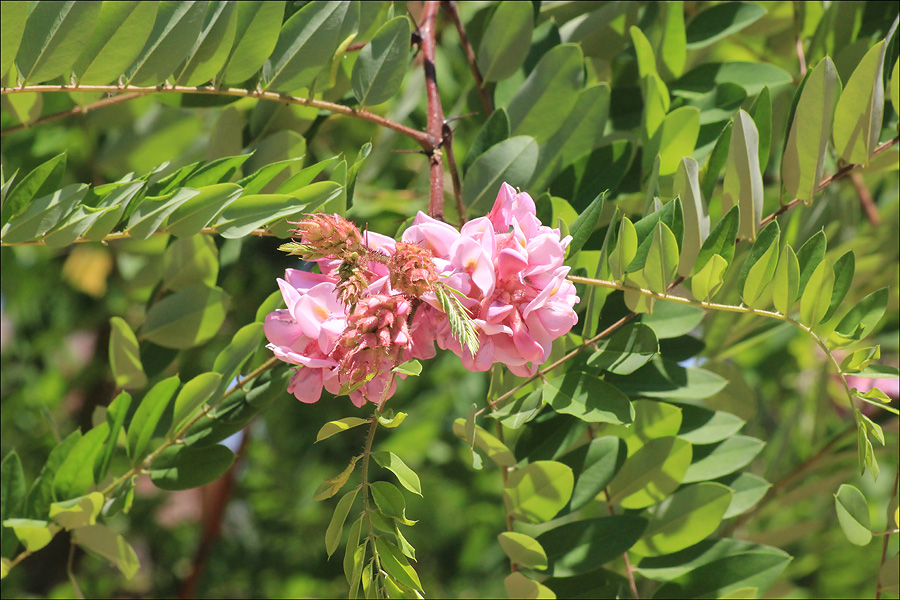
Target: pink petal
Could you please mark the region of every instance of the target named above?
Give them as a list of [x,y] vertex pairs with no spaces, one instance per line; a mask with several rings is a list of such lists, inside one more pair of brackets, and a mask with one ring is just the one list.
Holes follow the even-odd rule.
[[323,385],[322,369],[308,368],[301,368],[294,375],[288,385],[287,391],[295,396],[300,401],[306,403],[316,403],[321,397]]

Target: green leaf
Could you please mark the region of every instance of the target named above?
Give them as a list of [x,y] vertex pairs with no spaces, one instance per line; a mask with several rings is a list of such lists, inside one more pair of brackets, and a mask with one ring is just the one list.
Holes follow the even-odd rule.
[[397,547],[392,544],[383,537],[381,535],[375,539],[375,547],[382,566],[387,572],[400,583],[416,590],[422,590],[422,585],[416,572],[409,564],[408,560]]
[[241,197],[242,191],[240,187],[231,183],[222,183],[204,187],[181,204],[169,215],[166,230],[178,237],[189,237],[198,233],[209,224],[228,206]]
[[208,286],[214,286],[217,279],[219,266],[218,259],[218,252],[215,242],[211,236],[203,235],[198,235],[188,238],[180,239],[175,241],[167,248],[163,258],[163,268],[162,283],[163,289],[178,291],[201,282]]
[[225,319],[229,297],[221,288],[198,284],[183,289],[174,294],[168,296],[151,306],[141,330],[141,337],[164,347],[183,349],[200,345],[215,336]]
[[852,251],[848,251],[837,260],[833,266],[834,280],[833,289],[829,306],[824,316],[822,317],[821,322],[825,322],[830,320],[848,293],[853,280],[855,269],[855,257]]
[[683,158],[690,156],[694,150],[700,129],[700,112],[698,108],[691,106],[682,106],[668,113],[653,137],[659,136],[658,149],[660,162],[659,175],[666,176],[674,174]]
[[538,145],[534,138],[527,136],[516,136],[499,142],[475,159],[464,176],[462,186],[462,195],[464,203],[472,213],[480,213],[488,211],[504,182],[514,187],[524,187],[531,178],[536,165],[539,152]]
[[224,66],[232,49],[237,25],[237,7],[235,3],[220,1],[214,1],[209,3],[201,31],[188,54],[188,58],[177,79],[179,85],[194,86],[202,84],[212,79]]
[[699,186],[699,164],[692,158],[686,157],[679,161],[675,176],[674,193],[681,198],[683,209],[684,231],[678,264],[678,274],[682,276],[689,276],[699,255],[700,249],[709,235],[710,218]]
[[576,511],[590,502],[602,491],[624,463],[627,455],[627,447],[623,441],[614,436],[606,436],[593,439],[589,444],[583,445],[559,458],[560,462],[567,465],[572,469],[575,480],[572,495],[567,512]]
[[147,377],[144,371],[141,361],[137,339],[131,329],[125,321],[119,317],[112,317],[110,321],[111,329],[109,345],[109,354],[110,364],[117,387],[125,389],[139,389],[147,385]]
[[555,577],[569,577],[596,570],[601,565],[615,559],[621,559],[622,554],[634,545],[642,535],[648,524],[644,518],[629,514],[567,523],[545,532],[538,536],[537,540],[545,550],[550,564],[549,571]]
[[[900,60],[895,62],[890,79],[890,83],[891,99],[895,113],[900,115]],[[9,67],[4,67],[3,71],[5,74],[5,69]]]
[[556,594],[550,589],[518,572],[514,572],[504,578],[504,586],[507,592],[508,598],[539,599],[553,599],[557,598]]
[[[773,221],[764,228],[752,246],[742,266],[738,279],[738,286],[742,291],[746,285],[750,270],[769,252],[772,247],[776,247],[776,254],[780,238],[780,227],[777,221]],[[763,280],[759,283],[766,284],[771,280]],[[801,262],[801,286],[802,284],[802,271],[803,267]],[[773,269],[778,265],[776,264]]]
[[729,120],[719,136],[710,154],[706,164],[701,187],[701,192],[705,198],[712,199],[717,185],[720,172],[725,167],[727,160],[733,126],[733,120]]
[[676,338],[691,332],[702,322],[706,315],[705,309],[694,306],[672,302],[660,301],[652,314],[642,316],[642,323],[652,329],[658,339]]
[[[17,538],[24,546],[26,551],[30,553],[36,552],[46,546],[60,529],[60,527],[47,521],[18,518],[4,519],[2,522],[4,529],[12,529],[15,537],[9,536],[14,542]],[[16,547],[14,544],[12,547],[14,552]]]
[[223,69],[221,78],[225,84],[242,83],[260,70],[275,47],[285,11],[285,1],[246,1],[237,3],[237,22],[234,45]]
[[131,579],[138,571],[140,567],[139,560],[134,550],[122,536],[103,524],[97,524],[74,530],[72,539],[73,543],[104,558],[116,566],[127,579]]
[[816,325],[822,321],[830,306],[835,278],[834,271],[830,262],[826,258],[817,267],[809,280],[800,300],[800,321],[810,326]]
[[852,543],[859,546],[866,546],[871,541],[872,537],[868,504],[862,492],[857,488],[848,484],[842,484],[835,496],[835,506],[839,523],[848,540]]
[[[743,588],[753,587],[763,590],[768,589],[792,559],[788,554],[778,549],[748,544],[745,548],[730,555],[720,556],[663,585],[654,595],[658,598],[674,598],[723,597],[727,594]],[[658,557],[662,560],[679,556],[679,554]],[[687,554],[693,549],[689,549],[680,552]]]
[[234,453],[224,445],[218,444],[213,444],[203,447],[179,447],[173,446],[174,452],[164,452],[153,463],[150,468],[150,479],[156,487],[171,491],[182,490],[199,487],[216,480],[230,468],[234,460]]
[[395,95],[400,88],[407,68],[410,43],[410,31],[409,22],[406,16],[399,16],[385,23],[377,32],[372,40],[359,53],[351,74],[351,82],[354,95],[361,106],[372,106],[383,103]]
[[758,20],[766,14],[766,9],[760,5],[747,2],[729,2],[708,7],[696,15],[687,26],[686,38],[687,46],[692,49],[703,48],[746,28]]
[[626,270],[633,260],[637,252],[638,244],[637,234],[634,225],[627,217],[623,217],[620,223],[615,247],[609,257],[609,267],[614,280],[620,281],[625,277]]
[[63,2],[37,2],[29,12],[21,42],[16,55],[16,65],[21,79],[30,84],[38,84],[65,75],[89,40],[96,19],[102,3],[93,1],[77,1],[70,0]]
[[[741,295],[744,303],[751,308],[758,309],[763,309],[767,307],[772,297],[772,282],[775,275],[779,257],[779,238],[777,235],[769,244],[766,250],[758,258],[751,254],[754,261],[748,270],[744,281]],[[758,240],[763,240],[762,235]],[[748,264],[751,259],[748,257]]]
[[139,464],[149,451],[149,444],[161,419],[180,384],[178,376],[172,376],[157,383],[149,390],[138,406],[129,424],[127,434],[127,441],[128,453],[134,465]]
[[567,248],[568,252],[568,256],[572,256],[582,248],[591,235],[600,217],[606,194],[606,192],[601,192],[591,203],[575,220],[570,227],[570,233],[572,240]]
[[750,463],[761,451],[765,445],[763,441],[755,438],[739,435],[735,435],[714,446],[704,446],[696,449],[694,459],[683,478],[681,483],[691,483],[699,481],[714,479],[734,472]]
[[756,238],[757,228],[762,217],[763,199],[763,185],[759,162],[759,134],[750,114],[740,109],[734,119],[725,171],[723,202],[725,208],[729,209],[733,206],[740,206],[740,220],[739,233],[741,237],[751,240]]
[[104,211],[97,219],[83,234],[84,238],[93,241],[102,241],[119,222],[129,205],[145,185],[145,181],[137,181],[118,188],[112,191],[102,199],[98,207],[109,208],[108,212]]
[[140,240],[148,239],[177,208],[200,193],[196,190],[185,188],[181,188],[176,191],[157,197],[145,197],[129,218],[126,231],[134,238]]
[[772,64],[761,62],[731,62],[723,63],[707,62],[701,64],[670,84],[673,96],[695,99],[715,90],[718,85],[725,83],[733,83],[741,86],[746,92],[748,97],[756,96],[765,87],[769,87],[773,94],[793,83],[793,77],[785,70]]
[[798,296],[800,271],[799,263],[796,255],[790,245],[785,245],[775,271],[772,286],[772,300],[776,310],[785,315],[789,314]]
[[511,451],[498,439],[479,426],[474,425],[474,419],[471,420],[472,426],[471,432],[466,432],[467,421],[461,418],[455,420],[453,424],[453,431],[456,436],[465,441],[473,448],[476,447],[486,455],[500,467],[510,467],[516,464],[517,461]]
[[558,413],[569,414],[589,423],[602,423],[625,424],[631,423],[633,418],[633,409],[627,396],[614,387],[592,374],[583,372],[576,369],[572,369],[564,374],[545,381],[543,388],[543,402],[550,405]]
[[74,75],[79,84],[91,84],[104,85],[116,80],[132,63],[138,56],[149,36],[157,15],[158,2],[126,1],[128,2],[103,2],[90,39],[73,66]]
[[765,86],[754,101],[749,111],[748,111],[757,127],[759,138],[759,161],[761,173],[765,173],[771,148],[772,128],[772,105],[768,86]]
[[690,405],[682,407],[682,420],[681,425],[677,432],[678,436],[694,445],[701,444],[710,444],[722,441],[730,437],[741,429],[745,423],[744,419],[725,411],[713,411]]
[[581,47],[575,44],[561,44],[552,48],[542,56],[509,104],[507,108],[512,134],[516,136],[530,136],[539,144],[544,144],[556,134],[576,103],[584,81],[584,59]]
[[660,221],[656,225],[647,257],[643,267],[642,274],[650,290],[661,294],[667,291],[669,284],[673,282],[677,274],[679,251],[677,239],[670,229]]
[[508,116],[504,108],[497,108],[488,118],[483,125],[472,143],[469,147],[462,165],[462,173],[467,173],[472,164],[479,157],[491,147],[507,139],[510,133],[510,126]]
[[597,342],[597,351],[588,358],[587,365],[594,368],[621,375],[627,375],[646,364],[653,356],[659,352],[659,345],[656,335],[651,327],[641,323],[629,323],[619,329],[611,336]]
[[336,507],[331,520],[327,528],[325,536],[326,551],[329,557],[335,552],[340,542],[343,527],[353,503],[359,491],[359,488],[354,488],[340,499]]
[[405,501],[402,494],[398,488],[389,482],[382,481],[379,481],[368,484],[377,505],[384,515],[396,519],[405,524],[411,525],[415,522],[408,522],[405,513]]
[[841,83],[831,59],[826,56],[814,69],[805,82],[794,116],[782,159],[782,182],[788,197],[801,199],[808,204],[818,191],[823,177],[826,150],[831,133],[831,126],[841,89]]
[[86,495],[59,502],[52,503],[49,508],[49,517],[69,531],[88,526],[94,525],[105,503],[105,498],[101,493],[95,491]]
[[574,488],[574,476],[571,468],[563,463],[552,461],[535,461],[510,473],[504,489],[504,501],[508,512],[516,518],[537,523],[549,521],[569,502]]
[[108,470],[119,439],[119,435],[128,414],[132,399],[131,395],[126,392],[120,392],[110,404],[106,414],[106,421],[108,428],[108,433],[103,446],[94,464],[94,481],[101,482],[104,478]]
[[715,255],[721,256],[727,265],[733,257],[740,217],[740,208],[736,206],[731,208],[713,229],[700,248],[692,272],[697,273],[706,266],[707,262]]
[[86,184],[72,184],[45,196],[39,198],[31,203],[24,212],[17,217],[12,218],[0,231],[4,241],[8,243],[19,243],[39,238],[55,226],[70,213],[74,206],[83,200],[88,190]]
[[96,483],[94,479],[94,466],[97,455],[101,450],[110,430],[105,422],[93,428],[80,438],[59,466],[53,479],[53,494],[56,499],[64,500],[88,493]]
[[192,46],[201,33],[208,2],[164,1],[160,2],[156,19],[148,39],[137,58],[130,66],[125,77],[128,84],[138,86],[158,85],[164,82],[186,58]]
[[491,417],[496,419],[505,426],[514,429],[518,429],[537,416],[543,407],[543,394],[540,388],[529,393],[521,395],[513,401],[505,403],[504,405],[491,413]]
[[498,535],[499,542],[504,551],[512,562],[522,567],[543,570],[547,568],[547,557],[545,551],[535,539],[525,534],[514,532],[504,532]]
[[619,436],[626,444],[629,455],[633,455],[650,440],[654,439],[674,436],[678,434],[682,419],[682,409],[668,403],[648,400],[639,400],[634,402],[635,412],[634,424],[629,427],[607,427],[603,432]]
[[727,261],[716,253],[706,264],[704,267],[691,278],[691,289],[693,297],[702,302],[711,300],[721,287],[724,281],[724,275],[728,265]]
[[347,430],[371,422],[367,419],[363,419],[355,417],[347,417],[339,420],[328,422],[318,431],[316,438],[316,443],[337,434]]
[[405,362],[392,369],[393,372],[403,375],[412,376],[417,376],[421,374],[422,370],[422,364],[417,360],[413,359]]
[[635,554],[646,556],[655,556],[671,553],[692,546],[713,533],[718,527],[731,501],[732,491],[726,486],[719,483],[705,482],[682,488],[661,504],[652,519],[643,537],[631,549]]
[[506,1],[499,4],[495,10],[481,38],[476,57],[476,63],[485,81],[490,82],[504,79],[514,74],[523,63],[529,51],[534,23],[534,13],[531,6],[518,2]]
[[223,376],[215,395],[223,393],[231,382],[239,373],[242,366],[259,347],[264,335],[264,323],[257,322],[249,324],[241,328],[234,336],[230,344],[223,349],[216,358],[212,369]]
[[317,489],[315,494],[313,500],[318,501],[333,497],[347,482],[354,469],[359,457],[353,457],[346,468],[335,477],[324,480]]
[[834,147],[843,162],[867,165],[878,140],[882,125],[884,101],[884,90],[882,74],[886,46],[883,40],[871,48],[857,65],[846,85],[836,107],[833,130]]
[[384,413],[376,416],[379,424],[387,428],[395,428],[402,424],[408,415],[406,412],[398,412],[395,416],[390,408]]
[[877,346],[860,349],[848,354],[840,364],[841,371],[845,373],[864,370],[868,366],[871,361],[879,359],[881,355],[880,346]]
[[609,502],[619,504],[625,508],[644,508],[658,503],[664,499],[678,487],[690,464],[692,453],[692,448],[690,443],[675,437],[663,437],[650,440],[629,458],[608,486]]
[[628,376],[606,375],[605,380],[614,385],[622,392],[631,397],[659,398],[668,401],[689,403],[711,397],[723,389],[728,382],[722,377],[708,370],[691,367],[686,368],[669,359],[655,357],[646,365]]
[[416,473],[410,468],[395,454],[391,452],[383,451],[373,453],[372,458],[382,467],[390,471],[396,475],[401,485],[408,490],[422,497],[420,481]]
[[1,5],[0,20],[0,58],[0,77],[4,77],[14,63],[24,32],[28,15],[28,4],[21,2],[9,2]]
[[676,78],[683,74],[686,60],[686,35],[683,2],[666,2],[660,6],[662,24],[662,36],[657,48],[657,63],[662,69],[665,79]]
[[308,3],[287,20],[282,27],[276,45],[263,70],[266,81],[265,89],[288,92],[312,84],[319,72],[329,64],[340,41],[339,34],[346,14],[351,4],[347,1],[330,2],[315,0]]
[[222,375],[218,373],[208,372],[198,375],[183,385],[175,400],[170,431],[173,432],[200,407],[204,405],[213,395],[221,383]]
[[742,514],[757,504],[766,494],[771,487],[770,483],[761,477],[750,473],[742,473],[727,485],[734,491],[731,502],[724,516],[727,519]]
[[[25,515],[25,477],[20,458],[14,450],[6,455],[0,464],[0,524],[13,517]],[[0,555],[7,557],[12,557],[16,549],[16,541],[11,532],[7,531],[7,526],[3,525],[0,531]]]
[[322,181],[311,184],[291,195],[274,194],[254,195],[244,195],[225,209],[214,226],[225,239],[236,239],[247,235],[254,230],[278,219],[296,214],[306,209],[310,210],[338,196],[341,191],[341,185],[330,181]]
[[843,340],[858,340],[863,338],[878,324],[885,312],[889,298],[889,292],[888,288],[882,288],[870,294],[852,306],[850,310],[841,320],[835,330],[837,337]]
[[26,516],[34,518],[46,516],[48,508],[54,499],[53,492],[53,481],[56,473],[67,456],[82,437],[80,430],[76,429],[53,448],[39,474],[33,483],[26,498]]

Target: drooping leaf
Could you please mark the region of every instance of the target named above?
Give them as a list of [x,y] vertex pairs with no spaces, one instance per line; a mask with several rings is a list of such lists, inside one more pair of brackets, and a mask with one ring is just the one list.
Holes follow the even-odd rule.
[[678,265],[678,274],[682,276],[690,275],[703,244],[709,235],[710,221],[706,205],[700,190],[699,175],[699,165],[693,158],[685,157],[679,162],[675,176],[674,191],[681,199],[683,208],[684,220],[684,235],[682,240]]
[[126,392],[120,392],[109,405],[106,416],[106,422],[108,426],[108,434],[103,446],[95,461],[94,468],[94,480],[98,482],[102,481],[108,471],[113,454],[117,446],[119,436],[129,411],[132,399],[131,395]]
[[136,552],[123,536],[117,533],[105,525],[95,524],[90,526],[74,529],[72,536],[72,542],[77,545],[102,557],[115,565],[126,578],[130,579],[138,572],[140,565]]
[[[39,238],[54,227],[71,212],[74,206],[83,200],[88,191],[86,184],[71,184],[33,201],[28,206],[19,216],[13,218],[0,230],[3,240],[8,243],[21,243]],[[17,187],[13,194],[19,189]]]
[[97,22],[90,39],[73,66],[74,75],[80,84],[108,84],[122,74],[137,57],[149,36],[157,14],[158,2],[147,2],[130,1],[126,2],[108,2],[103,4],[97,18]]
[[573,237],[567,249],[569,257],[578,252],[585,244],[592,233],[600,217],[606,194],[601,192],[591,203],[578,217],[571,225],[569,233]]
[[416,572],[409,563],[407,559],[397,547],[392,544],[383,536],[378,536],[375,541],[375,545],[383,568],[393,577],[399,582],[416,590],[422,590],[422,585]]
[[218,259],[218,251],[212,237],[205,235],[197,235],[189,238],[185,238],[174,241],[167,249],[163,257],[163,271],[162,284],[164,289],[175,291],[200,283],[211,286],[215,285],[217,279],[219,266]]
[[576,511],[591,501],[603,490],[625,462],[627,451],[627,447],[623,441],[613,436],[605,436],[591,440],[589,444],[581,446],[559,458],[560,462],[567,465],[572,469],[575,479],[572,495],[568,508],[569,512]]
[[334,513],[326,531],[325,538],[326,548],[329,558],[336,550],[340,542],[343,526],[358,492],[360,488],[355,488],[342,497],[335,509]]
[[574,478],[571,467],[556,461],[535,461],[524,467],[513,471],[508,478],[504,491],[504,502],[509,513],[523,520],[540,523],[552,519],[570,500],[574,486]]
[[[695,598],[705,596],[722,597],[731,592],[750,587],[765,590],[769,588],[791,560],[788,554],[778,549],[748,544],[746,549],[732,550],[733,554],[717,555],[708,551],[707,562],[665,584],[656,592],[655,597],[662,598]],[[677,554],[659,557],[660,562],[670,562]],[[690,554],[692,548],[680,552]]]
[[723,218],[715,226],[701,246],[692,273],[698,273],[715,254],[721,256],[727,265],[733,257],[735,242],[737,236],[740,218],[739,214],[740,208],[736,206],[729,210]]
[[110,321],[111,329],[109,345],[109,354],[110,364],[117,387],[125,389],[138,389],[144,387],[147,383],[147,377],[144,371],[141,361],[137,339],[131,329],[125,321],[119,317],[112,317]]
[[137,57],[126,72],[125,79],[130,85],[143,86],[157,85],[165,82],[185,59],[194,42],[200,35],[208,3],[204,1],[185,2],[181,1],[163,0],[160,4],[153,27],[147,40]]
[[823,177],[826,149],[830,136],[834,111],[841,93],[841,83],[831,59],[826,56],[814,69],[806,81],[797,106],[782,159],[782,181],[787,195],[791,198],[799,198],[809,203],[817,192]]
[[633,409],[627,397],[614,387],[592,374],[573,369],[545,382],[543,388],[543,402],[553,407],[556,412],[572,415],[589,423],[603,423],[626,424],[631,423],[633,416]]
[[766,443],[756,438],[739,435],[734,435],[714,446],[704,446],[696,448],[694,458],[692,463],[684,475],[682,482],[689,483],[713,479],[729,474],[749,464],[761,451]]
[[852,283],[855,271],[855,257],[853,251],[848,251],[837,260],[833,266],[834,280],[830,303],[825,315],[821,318],[821,323],[830,320],[845,298],[849,290]]
[[822,321],[830,306],[835,278],[834,270],[830,262],[825,258],[816,268],[809,280],[800,300],[800,321],[810,326],[816,325]]
[[139,464],[149,451],[149,443],[153,436],[162,417],[180,384],[178,376],[172,376],[159,382],[152,387],[140,402],[129,424],[127,434],[127,444],[128,452],[133,464]]
[[234,84],[243,82],[259,71],[275,47],[278,40],[278,33],[281,26],[285,2],[281,0],[251,1],[237,2],[237,20],[234,44],[223,68],[221,76],[225,84]]
[[606,375],[605,380],[614,385],[622,392],[632,397],[658,398],[666,401],[690,403],[713,396],[724,388],[727,382],[723,377],[709,370],[693,367],[683,367],[676,362],[665,358],[655,357],[646,365],[628,376]]
[[161,224],[178,208],[192,198],[198,195],[199,191],[188,188],[181,188],[173,192],[157,197],[144,197],[140,204],[131,214],[126,231],[134,238],[140,240],[147,239],[160,228]]
[[510,133],[510,128],[509,119],[505,109],[501,107],[496,109],[488,118],[482,126],[468,150],[462,165],[462,170],[463,174],[467,173],[470,167],[475,161],[479,157],[491,147],[507,139]]
[[203,84],[217,75],[225,64],[231,51],[236,34],[238,6],[234,3],[217,0],[213,0],[209,4],[200,34],[194,41],[185,64],[178,75],[177,84],[191,86]]
[[495,10],[483,34],[476,56],[476,63],[485,81],[490,82],[508,78],[521,66],[529,51],[534,23],[534,13],[531,6],[518,2],[506,1],[499,4]]
[[494,201],[501,186],[505,182],[514,187],[526,185],[531,178],[536,165],[539,151],[535,139],[528,136],[516,136],[497,143],[482,154],[472,163],[465,175],[462,184],[462,195],[464,203],[473,214],[486,213]]
[[620,375],[627,375],[646,364],[653,356],[659,352],[659,343],[653,329],[645,324],[629,323],[619,329],[611,336],[600,340],[597,344],[597,351],[588,358],[587,365],[593,368],[605,370]]
[[226,446],[219,444],[213,444],[203,447],[171,447],[172,452],[166,451],[155,460],[150,468],[150,480],[159,488],[172,491],[199,487],[216,480],[230,468],[234,460],[234,453]]
[[679,337],[693,331],[703,320],[706,314],[702,308],[680,303],[662,301],[657,304],[653,314],[643,316],[641,322],[651,328],[658,339],[667,339]]
[[141,337],[164,347],[182,349],[197,346],[211,339],[218,331],[224,321],[230,297],[221,288],[208,286],[204,284],[197,284],[183,289],[163,299],[151,307],[141,330]]
[[[779,237],[776,236],[760,256],[753,256],[754,260],[753,264],[747,269],[741,294],[744,304],[751,308],[758,309],[763,309],[767,307],[772,297],[772,285],[779,259]],[[760,240],[764,239],[760,236]]]
[[499,542],[504,551],[512,562],[526,568],[532,568],[542,570],[547,568],[547,557],[545,551],[535,539],[527,535],[515,532],[505,532],[498,535]]
[[741,473],[738,477],[728,483],[729,487],[734,491],[731,502],[724,516],[725,519],[742,514],[757,504],[766,494],[772,485],[763,478],[751,473]]
[[55,499],[64,500],[87,494],[96,482],[94,478],[94,467],[95,461],[103,446],[109,433],[109,426],[104,422],[93,428],[80,438],[59,466],[53,479],[53,492]]
[[836,336],[843,340],[859,340],[866,336],[878,323],[884,314],[889,298],[888,288],[882,288],[870,294],[854,305],[842,319],[835,329]]
[[263,73],[266,80],[266,89],[281,91],[290,91],[310,85],[322,69],[329,64],[340,41],[338,37],[343,22],[350,5],[349,1],[329,1],[315,0],[308,3],[287,20],[282,27],[275,47],[265,66]]
[[766,14],[766,9],[757,4],[746,2],[731,2],[707,7],[690,20],[687,26],[686,40],[689,48],[696,49],[708,46],[751,25]]
[[19,48],[25,28],[28,15],[28,5],[23,2],[8,2],[1,5],[0,20],[0,58],[0,77],[5,77],[10,68],[13,64]]
[[618,558],[639,540],[647,526],[647,521],[635,515],[618,515],[596,519],[567,523],[540,534],[537,539],[546,552],[549,563],[549,572],[556,577],[569,577],[589,572],[614,559]]
[[198,375],[184,384],[176,397],[173,411],[171,431],[175,431],[190,416],[213,396],[221,381],[222,377],[220,373],[207,372]]
[[375,106],[391,98],[400,88],[407,68],[410,40],[409,20],[403,16],[397,17],[386,23],[377,31],[374,38],[361,51],[352,69],[351,80],[354,95],[361,106]]
[[17,69],[22,80],[30,84],[39,84],[66,74],[69,68],[73,65],[90,38],[94,23],[100,11],[101,3],[94,1],[77,1],[70,0],[62,2],[37,2],[29,12],[18,51],[15,55]]
[[720,442],[736,434],[745,425],[745,420],[731,413],[723,411],[712,411],[705,408],[687,405],[682,407],[682,421],[677,433],[680,437],[695,445],[702,444],[710,444]]
[[798,296],[800,271],[799,263],[796,255],[790,245],[785,245],[776,268],[772,285],[772,298],[773,304],[778,311],[785,315],[789,313]]
[[885,44],[883,40],[871,48],[857,65],[846,85],[835,109],[833,136],[835,148],[841,160],[848,163],[868,164],[873,150],[877,144],[883,117],[883,103],[884,88],[882,74],[885,52]]
[[[0,464],[0,525],[8,519],[24,516],[26,491],[25,477],[21,461],[17,453],[13,450],[6,455]],[[16,549],[16,535],[4,524],[0,530],[0,554],[4,557],[12,557]]]
[[420,496],[422,495],[420,482],[417,474],[410,468],[395,454],[391,452],[382,451],[373,453],[372,458],[382,467],[392,472],[396,476],[403,487]]
[[723,202],[726,209],[736,206],[740,206],[740,220],[739,233],[741,237],[751,240],[755,239],[759,223],[762,217],[763,195],[763,185],[759,162],[759,140],[757,128],[749,114],[740,109],[734,120],[725,172]]

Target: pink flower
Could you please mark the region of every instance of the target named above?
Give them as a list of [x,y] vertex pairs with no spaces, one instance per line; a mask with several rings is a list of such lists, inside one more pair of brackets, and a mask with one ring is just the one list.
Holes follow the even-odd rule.
[[[314,258],[323,274],[287,269],[284,279],[277,280],[287,307],[268,314],[264,327],[271,351],[281,360],[299,366],[287,389],[303,402],[318,402],[323,388],[336,395],[350,386],[360,386],[349,395],[356,406],[390,397],[397,386],[391,371],[396,365],[414,358],[426,359],[435,356],[435,344],[458,355],[467,369],[481,372],[500,362],[518,376],[534,375],[539,365],[548,359],[554,340],[566,334],[577,323],[575,286],[565,278],[570,268],[563,266],[565,249],[571,239],[539,223],[532,198],[504,183],[489,215],[467,222],[460,231],[420,212],[399,242],[374,232],[361,232],[339,216],[315,215],[299,224],[303,244],[314,247],[308,258]],[[455,336],[434,290],[441,284],[463,295],[459,298],[478,331],[479,347],[474,356]]]

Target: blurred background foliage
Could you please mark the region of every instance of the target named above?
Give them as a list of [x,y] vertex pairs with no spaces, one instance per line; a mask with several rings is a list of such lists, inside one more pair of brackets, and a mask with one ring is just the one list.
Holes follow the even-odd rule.
[[[167,494],[139,481],[132,513],[111,518],[110,527],[127,534],[141,561],[141,572],[128,582],[106,563],[79,551],[72,567],[86,596],[339,597],[346,591],[339,559],[326,560],[322,538],[331,514],[331,504],[311,501],[317,482],[341,470],[363,441],[351,433],[314,446],[315,433],[324,422],[358,412],[342,397],[304,406],[286,394],[246,428],[236,468],[221,480],[198,489]],[[736,537],[782,548],[795,557],[768,596],[801,598],[870,596],[881,555],[881,537],[865,547],[850,546],[837,525],[832,494],[841,482],[855,482],[869,498],[873,532],[894,526],[886,518],[897,461],[898,419],[883,419],[887,445],[877,450],[883,475],[858,477],[853,417],[844,409],[831,367],[810,341],[787,326],[761,327],[752,317],[712,313],[690,336],[708,368],[726,375],[733,383],[715,401],[747,420],[743,433],[768,441],[748,470],[785,485],[783,493],[737,530]],[[349,217],[375,231],[392,235],[403,221],[428,205],[428,164],[411,141],[376,125],[306,108],[244,98],[212,99],[172,94],[141,98],[5,134],[0,152],[4,173],[26,172],[63,151],[68,154],[64,182],[108,183],[131,171],[141,174],[169,161],[169,169],[256,149],[242,172],[250,174],[265,164],[305,154],[306,165],[340,154],[352,165],[362,145],[372,142],[372,152],[360,169]],[[30,478],[38,472],[51,448],[75,428],[90,428],[96,407],[107,405],[114,391],[107,355],[111,315],[138,322],[159,281],[168,235],[142,241],[120,240],[53,250],[38,246],[2,248],[2,368],[0,372],[2,455],[15,447]],[[493,468],[474,472],[450,425],[487,392],[488,374],[467,372],[451,354],[440,354],[419,377],[403,381],[391,405],[410,414],[402,428],[378,439],[376,448],[398,452],[421,476],[424,498],[409,497],[408,514],[420,523],[407,534],[419,551],[418,571],[431,597],[502,597],[507,560],[495,538],[505,528],[501,478]],[[762,14],[739,32],[689,47],[688,68],[707,62],[767,62],[789,78],[771,82],[773,121],[764,215],[778,207],[777,173],[793,88],[800,81],[795,40],[804,40],[808,65],[829,54],[844,82],[865,52],[886,33],[898,10],[895,3],[762,2]],[[881,344],[883,363],[898,365],[898,219],[897,148],[846,184],[830,186],[813,204],[787,214],[781,228],[802,242],[824,226],[834,258],[851,248],[856,254],[856,282],[849,304],[885,285],[891,289],[889,308],[875,341]],[[532,2],[536,19],[529,54],[515,74],[488,86],[498,107],[509,101],[545,52],[563,41],[579,44],[585,56],[585,85],[608,82],[612,90],[605,141],[639,127],[643,110],[636,57],[626,32],[635,24],[657,45],[662,35],[658,3],[632,3],[609,18],[617,2]],[[232,296],[227,319],[213,341],[181,354],[182,380],[204,371],[240,327],[253,321],[259,304],[276,289],[274,280],[297,261],[277,252],[274,238],[214,239],[219,265],[218,284]],[[454,118],[454,153],[461,166],[486,118],[455,28],[443,15],[438,21],[437,78],[446,116]],[[578,194],[582,172],[598,172],[614,181],[601,224],[610,220],[614,206],[639,216],[645,205],[645,186],[639,157],[616,163],[612,150],[592,156],[532,193],[565,197],[579,213],[590,199]],[[2,581],[3,597],[67,597],[74,593],[65,571],[69,544],[64,533]],[[4,130],[98,99],[84,94],[48,94],[23,98],[3,97],[0,127]],[[413,59],[400,92],[374,111],[417,129],[425,128],[427,107],[420,59]],[[739,87],[722,107],[728,117],[702,124],[694,155],[702,164],[736,107],[748,108],[757,93]],[[458,10],[476,49],[497,3],[461,2]],[[341,102],[350,97],[353,53],[348,53],[322,99]],[[169,351],[145,342],[141,350],[148,373],[167,364]],[[420,19],[422,2],[393,2],[381,8]],[[796,478],[784,480],[836,435],[836,442]],[[868,193],[880,219],[875,224],[860,207],[860,188]],[[881,140],[897,135],[897,115],[887,108]],[[890,538],[888,577],[897,578],[897,536]],[[684,2],[688,19],[716,3]],[[623,305],[614,294],[603,317],[610,320]],[[598,250],[606,229],[601,227],[584,248]],[[307,3],[286,2],[284,21]],[[677,358],[688,340],[662,350]],[[714,224],[722,214],[721,203],[709,203]],[[622,172],[601,172],[609,163]]]

